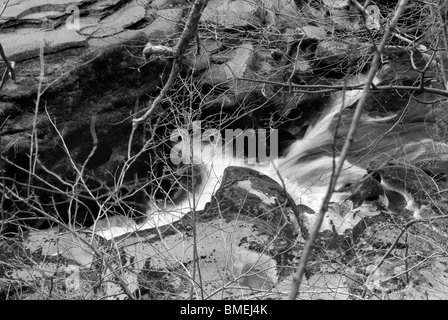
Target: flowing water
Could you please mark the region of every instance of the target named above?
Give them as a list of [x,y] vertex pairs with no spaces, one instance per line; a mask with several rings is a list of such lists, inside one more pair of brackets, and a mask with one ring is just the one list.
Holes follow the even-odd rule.
[[[220,185],[225,169],[229,166],[250,167],[272,178],[285,187],[297,204],[304,204],[316,211],[319,210],[324,196],[327,191],[332,172],[333,164],[338,162],[337,156],[333,156],[332,148],[340,149],[348,132],[350,119],[340,118],[346,124],[338,129],[338,140],[334,144],[334,130],[337,116],[346,108],[356,103],[362,94],[362,90],[353,90],[333,94],[332,103],[308,129],[303,138],[294,142],[283,157],[275,159],[265,164],[250,164],[241,157],[236,157],[226,148],[213,148],[213,152],[201,152],[205,147],[210,146],[210,142],[193,142],[193,157],[200,155],[199,167],[201,174],[200,183],[178,205],[149,203],[146,222],[139,224],[131,223],[118,226],[111,223],[103,223],[101,228],[97,228],[97,233],[105,238],[110,239],[137,230],[143,230],[170,224],[192,210],[202,210]],[[372,161],[386,162],[392,159],[396,161],[413,162],[425,159],[441,158],[448,160],[448,145],[432,140],[433,133],[426,124],[414,120],[423,118],[419,113],[423,112],[416,109],[410,112],[381,119],[374,119],[363,116],[359,124],[356,138],[351,148],[349,157],[338,180],[337,188],[359,181],[366,173],[366,166]],[[341,232],[357,223],[361,218],[353,214],[344,217],[330,208],[321,229],[328,229],[335,224]],[[347,80],[346,85],[362,84],[366,78],[362,74]],[[332,201],[339,202],[348,196],[348,193],[333,193]],[[313,223],[314,215],[307,215],[308,227]],[[378,83],[379,79],[374,78],[374,83]],[[400,120],[398,125],[393,124]]]

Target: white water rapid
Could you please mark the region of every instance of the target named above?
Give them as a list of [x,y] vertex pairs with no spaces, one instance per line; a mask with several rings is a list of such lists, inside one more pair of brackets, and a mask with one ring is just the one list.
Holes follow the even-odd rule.
[[[229,166],[239,166],[252,168],[276,180],[281,186],[284,182],[287,191],[293,198],[297,204],[304,204],[316,211],[319,210],[324,196],[327,191],[333,164],[338,162],[326,152],[319,153],[319,148],[324,148],[332,145],[334,137],[330,127],[336,115],[349,106],[353,105],[361,96],[362,90],[347,90],[344,94],[340,92],[333,94],[333,98],[329,108],[323,111],[320,117],[308,129],[303,138],[293,143],[284,157],[275,159],[269,163],[250,165],[243,159],[233,157],[233,153],[224,148],[214,148],[214,152],[200,152],[211,143],[202,142],[193,145],[193,155],[201,155],[200,165],[202,181],[194,193],[190,193],[182,202],[175,206],[169,205],[160,207],[154,203],[150,203],[145,223],[137,224],[132,221],[118,225],[111,220],[97,224],[96,233],[108,240],[130,232],[163,226],[174,222],[193,209],[202,210],[220,185],[225,169]],[[378,152],[372,154],[369,159],[382,159],[387,155],[393,155],[397,157],[399,153],[414,160],[424,155],[442,151],[448,155],[448,147],[440,143],[435,143],[432,139],[422,140],[418,136],[412,137],[412,131],[409,140],[402,134],[400,143],[393,144],[385,140],[375,146]],[[355,147],[361,150],[372,144],[367,136],[372,132],[376,136],[383,134],[391,127],[391,117],[378,120],[364,117],[361,121],[358,132],[360,142]],[[355,224],[362,218],[360,214],[354,215],[342,216],[330,208],[326,215],[321,230],[330,229],[334,226],[341,232]],[[362,165],[362,157],[364,153],[355,158],[358,165],[346,161],[342,172],[338,180],[338,186],[354,183],[366,174],[366,169]],[[350,86],[364,83],[366,77],[362,74],[347,80],[346,84]],[[337,202],[344,199],[349,194],[333,193],[332,201]],[[306,215],[309,226],[314,222],[314,215]],[[313,157],[307,158],[311,150]],[[378,83],[379,79],[375,78],[374,83]]]

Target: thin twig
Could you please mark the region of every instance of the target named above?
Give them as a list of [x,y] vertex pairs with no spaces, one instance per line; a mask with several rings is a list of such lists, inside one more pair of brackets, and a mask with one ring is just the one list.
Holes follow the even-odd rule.
[[82,175],[88,163],[91,158],[95,153],[97,149],[98,145],[98,138],[96,132],[95,127],[97,116],[95,113],[91,118],[90,128],[90,132],[92,137],[93,142],[93,146],[89,154],[83,164],[81,168],[80,175]]
[[36,165],[38,153],[38,145],[37,122],[42,86],[45,74],[44,48],[45,47],[43,38],[41,41],[39,54],[40,64],[40,71],[39,80],[35,105],[33,121],[33,125],[31,135],[30,147],[29,158],[29,172],[27,194],[29,198],[31,185],[32,176],[35,172]]
[[[128,156],[128,160],[131,159],[132,141],[136,130],[138,126],[139,125],[133,125],[131,131],[128,143],[128,150],[127,154]],[[133,116],[133,120],[135,120],[136,117],[138,112],[139,102],[139,97],[137,97],[135,104]]]

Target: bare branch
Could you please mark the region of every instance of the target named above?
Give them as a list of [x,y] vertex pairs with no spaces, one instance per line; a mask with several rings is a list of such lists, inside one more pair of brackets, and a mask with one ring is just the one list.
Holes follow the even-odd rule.
[[[133,119],[133,125],[135,126],[145,121],[149,117],[151,117],[158,108],[161,101],[165,96],[171,87],[174,81],[174,79],[181,65],[181,59],[190,40],[195,37],[201,15],[209,0],[196,0],[192,8],[186,25],[182,33],[178,42],[173,51],[173,65],[168,80],[159,94],[144,115],[139,118]],[[170,50],[167,51],[171,54]]]
[[9,62],[4,51],[2,46],[0,42],[0,55],[5,63],[7,68],[5,71],[4,75],[2,77],[0,84],[0,91],[1,89],[8,79],[9,77],[15,82],[16,80],[14,68],[14,62]]
[[376,52],[369,71],[366,82],[363,89],[363,93],[357,104],[356,108],[347,138],[342,150],[334,175],[332,175],[328,189],[322,205],[317,215],[315,224],[313,226],[309,238],[306,243],[301,257],[299,265],[293,277],[291,292],[289,298],[294,301],[299,293],[300,286],[305,270],[314,242],[318,235],[319,230],[326,212],[338,178],[342,170],[344,162],[348,154],[350,146],[354,139],[358,123],[359,123],[371,84],[376,74],[381,57],[382,52],[407,2],[407,0],[401,0],[389,25]]

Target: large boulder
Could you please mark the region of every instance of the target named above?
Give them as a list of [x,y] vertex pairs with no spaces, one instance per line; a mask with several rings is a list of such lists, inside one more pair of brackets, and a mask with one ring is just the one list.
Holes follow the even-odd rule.
[[[41,287],[48,289],[48,276],[52,272],[75,283],[64,290],[58,286],[56,291],[67,296],[74,287],[78,295],[82,295],[88,269],[98,267],[91,248],[82,241],[90,243],[107,255],[110,264],[121,269],[120,274],[127,282],[132,293],[139,291],[147,297],[160,298],[168,294],[187,298],[196,286],[191,276],[194,269],[200,268],[203,294],[212,299],[243,297],[252,290],[271,290],[276,291],[275,287],[290,274],[300,247],[296,245],[303,241],[300,217],[306,212],[313,211],[303,206],[295,206],[279,184],[268,177],[250,169],[230,166],[225,172],[221,186],[212,198],[209,206],[203,211],[193,211],[170,225],[127,234],[107,241],[96,236],[90,236],[79,230],[68,233],[55,228],[44,231],[31,231],[22,239],[15,242],[23,252],[6,256],[5,261],[33,254],[38,261],[29,263],[29,277],[22,277],[22,269],[6,268],[0,280],[17,280],[25,287],[31,287],[40,281],[46,284]],[[101,272],[95,277],[99,282],[94,296],[117,294],[116,299],[127,298],[119,285],[97,279]],[[130,222],[123,219],[108,219],[97,223],[98,227],[126,225]],[[57,269],[53,261],[40,262],[51,257],[57,257],[75,271],[70,278],[66,267]],[[108,270],[103,271],[104,280],[110,279]],[[120,250],[114,250],[116,243],[120,243]],[[47,272],[37,272],[38,266]],[[161,285],[165,288],[163,293],[159,291]]]
[[248,42],[240,45],[235,48],[225,52],[219,52],[210,56],[211,66],[201,75],[201,79],[210,86],[217,87],[218,91],[227,90],[227,95],[231,94],[237,99],[243,99],[255,92],[262,92],[265,97],[269,99],[271,97],[275,98],[276,91],[274,85],[261,83],[256,80],[267,81],[279,81],[282,75],[278,73],[279,62],[274,59],[271,51],[264,48],[256,46]]
[[[192,288],[192,282],[187,279],[194,268],[201,268],[203,293],[210,298],[215,299],[244,297],[251,290],[270,290],[277,293],[276,286],[291,274],[293,264],[299,249],[297,244],[303,241],[303,231],[301,218],[304,212],[313,211],[305,206],[295,206],[281,186],[270,178],[251,169],[239,167],[228,167],[225,171],[220,187],[212,197],[209,206],[203,211],[193,211],[171,225],[159,230],[150,230],[138,232],[140,237],[153,238],[147,241],[136,243],[136,237],[125,238],[121,241],[127,242],[125,253],[127,261],[140,261],[135,265],[136,271],[140,273],[139,282],[140,289],[149,296],[154,295],[154,279],[161,279],[169,293],[188,298]],[[233,284],[232,288],[226,288],[229,283]],[[198,253],[193,253],[196,246]],[[200,258],[195,262],[195,256]]]
[[305,20],[304,16],[297,6],[296,1],[292,0],[276,0],[274,1],[268,0],[263,1],[263,5],[266,11],[265,19],[267,24],[274,30],[281,30],[285,28],[290,28],[294,29],[298,26],[302,25]]
[[330,8],[336,8],[341,9],[349,7],[350,4],[348,3],[351,1],[345,0],[323,0],[323,4],[329,7]]
[[212,85],[226,85],[230,87],[234,86],[238,81],[238,78],[241,78],[247,75],[252,70],[257,69],[257,59],[254,51],[254,47],[251,43],[246,43],[226,53],[212,56],[211,60],[216,63],[211,65],[204,75],[204,81]]
[[46,31],[33,28],[22,28],[14,32],[9,32],[2,35],[2,44],[7,58],[12,61],[19,62],[24,60],[38,57],[41,46],[44,46],[44,54],[50,54],[61,50],[74,49],[78,47],[84,47],[88,44],[86,38],[74,31],[63,27],[61,27],[55,30],[50,30]]
[[87,24],[87,19],[80,20],[81,28],[80,32],[85,35],[96,38],[101,38],[118,34],[128,28],[145,18],[147,14],[146,9],[142,2],[136,0],[128,3],[119,9],[106,16],[96,20],[92,19]]

